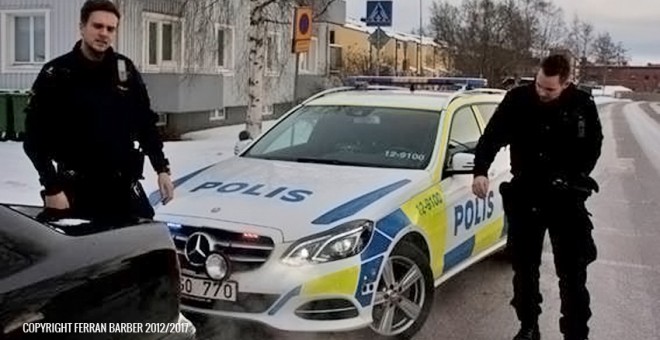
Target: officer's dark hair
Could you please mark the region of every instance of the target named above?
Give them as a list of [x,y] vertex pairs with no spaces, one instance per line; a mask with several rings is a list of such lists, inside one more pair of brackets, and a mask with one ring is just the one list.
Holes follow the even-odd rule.
[[80,16],[81,23],[86,24],[90,17],[92,13],[98,11],[103,11],[113,13],[119,20],[121,17],[120,13],[117,7],[112,1],[108,0],[87,0],[81,9]]
[[562,83],[569,79],[571,69],[569,60],[565,56],[561,54],[555,54],[547,57],[542,61],[541,65],[544,75],[549,77],[553,77],[558,75]]

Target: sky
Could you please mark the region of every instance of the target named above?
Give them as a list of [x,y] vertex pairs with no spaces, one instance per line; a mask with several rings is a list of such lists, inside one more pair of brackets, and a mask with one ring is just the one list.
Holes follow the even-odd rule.
[[[570,23],[574,15],[578,15],[581,19],[592,23],[597,31],[608,31],[615,41],[621,41],[627,49],[633,65],[645,65],[650,62],[655,63],[660,63],[660,0],[551,0],[564,10],[566,22]],[[420,0],[393,0],[394,11],[393,20],[393,28],[401,31],[408,32],[412,29],[419,26]],[[347,0],[347,16],[358,19],[366,15],[366,0]],[[428,25],[431,5],[435,0],[422,0],[423,26]],[[454,4],[460,4],[464,0],[444,0]]]

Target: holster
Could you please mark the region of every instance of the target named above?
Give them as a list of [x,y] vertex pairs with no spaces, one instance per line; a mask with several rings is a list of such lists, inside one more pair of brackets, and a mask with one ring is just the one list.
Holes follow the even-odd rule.
[[129,153],[128,170],[127,177],[134,181],[138,181],[139,180],[144,179],[143,174],[144,167],[145,161],[145,156],[141,149],[132,149]]
[[596,181],[592,178],[588,176],[582,175],[581,176],[573,177],[569,179],[561,178],[557,178],[553,180],[552,184],[554,190],[561,194],[575,195],[577,197],[585,200],[593,194],[593,192],[599,192],[599,187]]
[[516,204],[515,202],[519,196],[519,193],[515,189],[514,183],[509,182],[502,182],[499,187],[499,190],[502,197],[503,203],[503,208],[506,214],[513,214],[513,208]]

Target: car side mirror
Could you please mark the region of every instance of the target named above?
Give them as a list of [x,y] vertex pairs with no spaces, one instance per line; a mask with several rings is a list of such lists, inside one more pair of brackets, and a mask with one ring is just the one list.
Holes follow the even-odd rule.
[[458,152],[453,155],[450,162],[445,170],[446,176],[461,175],[470,175],[473,173],[474,165],[474,161],[475,155],[471,153],[462,152]]

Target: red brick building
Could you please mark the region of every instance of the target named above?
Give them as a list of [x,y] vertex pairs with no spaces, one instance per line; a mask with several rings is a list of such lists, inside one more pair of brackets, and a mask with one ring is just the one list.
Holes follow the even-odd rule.
[[585,66],[581,71],[582,77],[582,82],[594,82],[598,84],[613,85],[620,85],[631,89],[636,92],[660,92],[660,64],[649,64],[646,66],[594,66],[593,65]]

